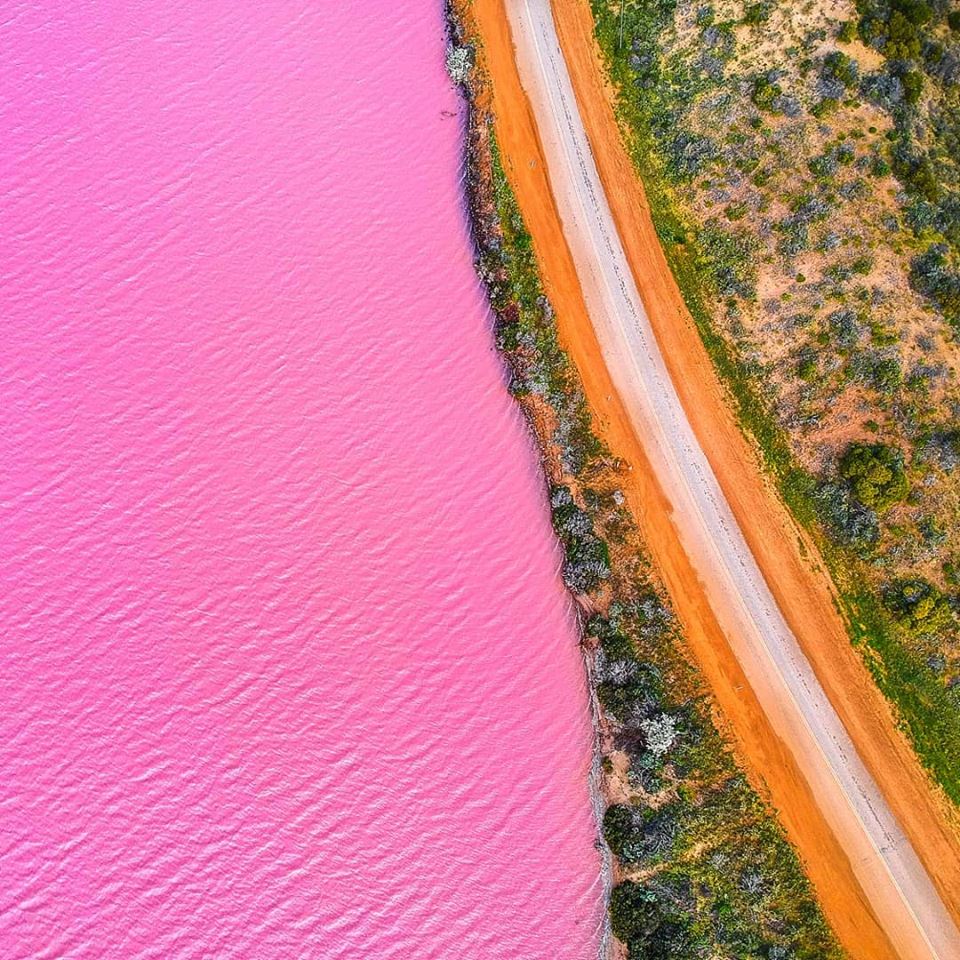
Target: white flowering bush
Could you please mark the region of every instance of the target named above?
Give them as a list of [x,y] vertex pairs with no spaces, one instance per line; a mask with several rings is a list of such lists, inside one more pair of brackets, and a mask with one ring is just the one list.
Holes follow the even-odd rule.
[[447,72],[455,84],[464,84],[468,81],[473,59],[471,47],[466,46],[452,46],[447,50],[446,61]]
[[662,713],[657,717],[651,718],[641,721],[640,725],[649,751],[659,757],[667,753],[675,743],[677,735],[676,722],[670,715]]

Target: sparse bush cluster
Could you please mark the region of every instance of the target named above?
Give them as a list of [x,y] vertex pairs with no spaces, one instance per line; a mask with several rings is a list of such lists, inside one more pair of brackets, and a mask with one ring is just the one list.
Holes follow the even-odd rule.
[[736,231],[724,226],[717,219],[707,223],[699,234],[699,243],[702,269],[722,296],[734,295],[749,299],[756,295],[756,268],[752,258],[753,242],[746,231]]
[[553,527],[565,550],[564,581],[575,594],[590,593],[610,576],[609,551],[606,543],[596,535],[590,515],[576,503],[568,486],[558,485],[551,490],[551,502]]
[[[910,275],[914,288],[926,297],[952,324],[960,323],[960,273],[950,265],[960,254],[960,141],[958,137],[960,102],[960,49],[951,20],[955,12],[947,13],[947,5],[923,0],[858,0],[859,30],[863,39],[882,52],[888,61],[885,70],[865,81],[865,94],[892,113],[894,119],[892,169],[905,186],[922,204],[913,203],[908,222],[921,240],[933,228],[946,240],[929,246],[927,252],[914,260]],[[922,104],[929,92],[929,103]]]
[[861,505],[876,511],[884,511],[905,498],[909,490],[909,486],[904,467],[902,451],[883,444],[857,444],[850,446],[840,461],[840,474],[847,481],[854,496]]
[[594,615],[587,624],[585,633],[596,641],[595,666],[600,704],[612,727],[614,747],[628,757],[632,800],[609,805],[603,818],[603,836],[626,878],[614,891],[610,907],[613,931],[629,948],[631,957],[720,955],[748,956],[750,947],[784,951],[783,956],[817,958],[834,956],[835,948],[817,912],[791,849],[726,755],[677,644],[677,624],[657,593],[645,589],[631,602],[613,601],[606,615]]

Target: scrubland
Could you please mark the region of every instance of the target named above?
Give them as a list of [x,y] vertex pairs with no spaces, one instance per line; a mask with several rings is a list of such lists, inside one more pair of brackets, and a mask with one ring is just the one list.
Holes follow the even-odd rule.
[[960,542],[955,533],[960,512],[960,392],[958,387],[960,299],[960,15],[936,0],[815,0],[774,4],[736,0],[592,0],[597,34],[617,96],[618,119],[641,176],[665,251],[713,360],[729,389],[739,417],[789,506],[819,543],[838,587],[853,638],[928,768],[954,802],[960,801]]

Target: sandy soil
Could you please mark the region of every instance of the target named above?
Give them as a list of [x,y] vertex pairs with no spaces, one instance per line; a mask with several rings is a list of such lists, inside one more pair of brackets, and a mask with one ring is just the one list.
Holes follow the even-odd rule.
[[[586,3],[557,2],[557,21],[600,172],[648,313],[685,409],[724,492],[780,606],[871,773],[883,786],[887,799],[955,917],[960,886],[960,848],[945,807],[935,795],[849,642],[834,608],[827,580],[799,550],[800,535],[760,475],[755,458],[726,409],[725,399],[658,246],[639,185],[623,149],[599,72]],[[492,78],[498,135],[523,212],[534,238],[549,293],[557,309],[562,339],[579,368],[606,442],[633,466],[634,481],[625,492],[644,527],[655,558],[687,630],[690,644],[715,692],[740,754],[758,785],[773,800],[814,881],[828,917],[853,956],[877,958],[898,955],[856,879],[856,872],[824,817],[813,792],[746,681],[670,517],[668,504],[605,369],[547,180],[536,129],[515,68],[512,44],[501,0],[473,0],[472,9],[484,38],[486,67]]]

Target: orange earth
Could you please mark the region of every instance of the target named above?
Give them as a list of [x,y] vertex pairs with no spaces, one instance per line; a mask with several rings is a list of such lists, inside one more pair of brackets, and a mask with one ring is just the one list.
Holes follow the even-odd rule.
[[[586,0],[553,0],[555,20],[597,165],[641,294],[683,406],[770,587],[830,699],[929,873],[953,918],[960,923],[960,844],[957,814],[926,775],[850,640],[835,605],[833,587],[813,545],[796,525],[761,470],[756,452],[743,437],[730,411],[729,398],[718,379],[660,247],[640,181],[622,143],[594,37],[592,17]],[[841,837],[834,836],[792,754],[774,734],[731,651],[681,543],[662,492],[604,365],[550,188],[535,122],[517,72],[504,0],[468,0],[461,12],[480,41],[479,65],[490,81],[480,107],[491,109],[506,170],[532,238],[546,291],[555,308],[561,341],[580,372],[599,435],[632,468],[624,492],[638,520],[685,631],[690,650],[712,688],[722,716],[717,717],[756,787],[772,802],[813,883],[828,920],[851,957],[873,960],[896,957],[881,919],[872,910],[854,876]]]

